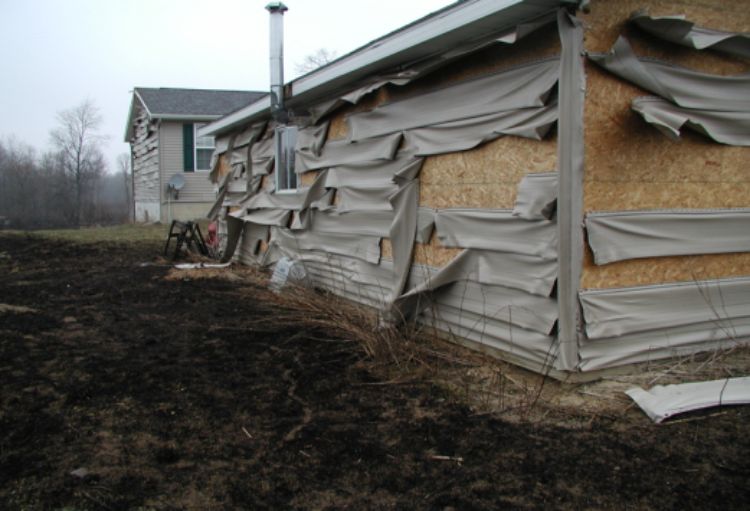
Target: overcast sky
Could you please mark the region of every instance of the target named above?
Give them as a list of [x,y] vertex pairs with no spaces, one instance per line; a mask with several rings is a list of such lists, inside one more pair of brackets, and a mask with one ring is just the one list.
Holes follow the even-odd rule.
[[[0,0],[0,138],[12,136],[42,151],[49,149],[49,133],[56,123],[56,113],[90,98],[99,106],[104,119],[102,130],[109,138],[105,151],[111,170],[115,170],[115,156],[129,150],[123,138],[133,86],[267,90],[269,81],[267,0]],[[285,80],[293,79],[295,64],[317,49],[325,48],[341,55],[453,2],[446,0],[283,0],[290,10],[285,14]]]

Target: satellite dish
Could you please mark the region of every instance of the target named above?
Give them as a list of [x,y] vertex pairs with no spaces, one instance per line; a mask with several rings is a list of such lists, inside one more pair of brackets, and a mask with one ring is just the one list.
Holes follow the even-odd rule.
[[178,191],[182,189],[185,185],[185,181],[184,177],[180,174],[174,174],[170,179],[168,183],[168,187]]
[[180,174],[175,174],[168,180],[167,190],[172,193],[173,197],[177,200],[179,197],[179,192],[185,185],[185,181],[184,177]]

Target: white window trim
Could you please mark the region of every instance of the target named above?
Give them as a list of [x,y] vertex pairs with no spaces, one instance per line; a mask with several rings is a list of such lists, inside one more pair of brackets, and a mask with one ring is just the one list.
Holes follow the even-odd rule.
[[212,136],[202,137],[199,138],[210,138],[212,141],[212,146],[198,146],[198,129],[206,125],[206,123],[197,123],[193,122],[193,154],[194,172],[210,172],[210,167],[205,169],[198,169],[198,149],[212,149],[212,157],[213,155],[213,151],[215,151],[215,137]]
[[[288,188],[280,189],[279,184],[279,179],[281,175],[281,172],[279,164],[280,160],[279,155],[279,151],[281,148],[279,141],[280,133],[282,132],[279,128],[299,128],[289,125],[291,126],[281,126],[277,128],[274,137],[276,138],[275,142],[275,149],[274,151],[275,157],[274,181],[275,189],[274,194],[296,194],[300,186],[300,176],[295,174],[295,177],[296,186],[292,188]],[[291,174],[295,173],[294,168],[291,168]],[[295,151],[293,147],[291,151]],[[285,169],[286,172],[289,169]]]

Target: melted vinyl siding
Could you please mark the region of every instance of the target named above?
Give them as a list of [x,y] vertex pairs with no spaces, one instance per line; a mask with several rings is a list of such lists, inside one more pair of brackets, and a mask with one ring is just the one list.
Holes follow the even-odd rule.
[[182,124],[174,122],[163,122],[160,129],[160,156],[162,172],[162,181],[165,188],[162,193],[162,201],[166,201],[166,187],[172,175],[181,174],[185,179],[185,187],[180,191],[178,202],[208,202],[213,203],[216,197],[213,185],[209,180],[209,171],[191,172],[184,172],[183,157]]
[[131,149],[133,154],[134,186],[134,198],[136,202],[150,202],[159,200],[159,134],[155,124],[150,122],[144,110],[141,108],[135,120],[134,133],[134,139],[131,144]]

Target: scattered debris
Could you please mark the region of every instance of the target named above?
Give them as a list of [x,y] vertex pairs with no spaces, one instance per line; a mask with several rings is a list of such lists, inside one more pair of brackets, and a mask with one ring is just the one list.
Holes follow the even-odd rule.
[[270,280],[269,287],[274,291],[280,291],[286,284],[289,279],[294,283],[304,285],[307,279],[307,273],[304,266],[301,262],[293,260],[287,257],[281,257],[276,264],[275,268]]
[[461,457],[454,456],[438,455],[428,455],[428,459],[434,460],[437,461],[454,461],[458,463],[463,463],[464,459]]
[[206,263],[200,262],[198,263],[187,263],[175,264],[174,267],[178,269],[184,270],[197,269],[204,269],[208,268],[213,269],[227,268],[232,264],[231,262],[223,263]]
[[625,391],[655,423],[659,423],[673,416],[683,413],[712,407],[729,405],[750,404],[750,377],[740,377],[705,382],[687,383],[653,387],[648,391],[635,387]]
[[69,474],[72,476],[82,479],[86,478],[90,473],[86,468],[82,467],[69,472]]
[[24,306],[20,306],[2,303],[0,303],[0,313],[7,313],[5,312],[14,313],[34,313],[38,312],[36,309]]

